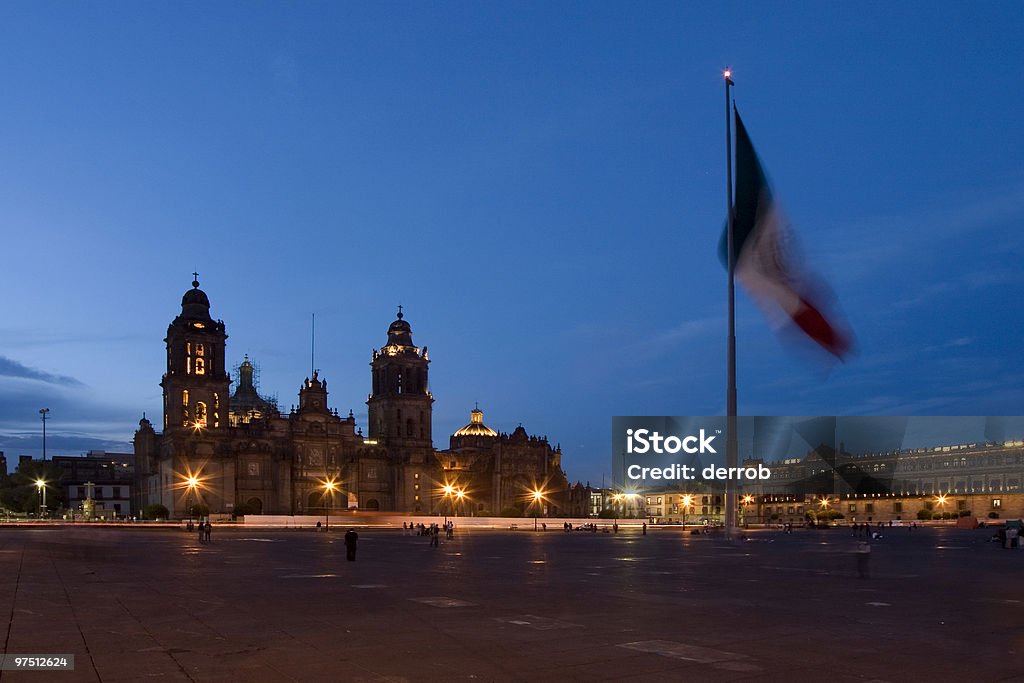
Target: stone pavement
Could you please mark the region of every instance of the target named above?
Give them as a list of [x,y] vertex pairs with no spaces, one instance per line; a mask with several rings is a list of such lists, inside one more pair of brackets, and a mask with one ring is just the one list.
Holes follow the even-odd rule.
[[0,612],[9,615],[3,651],[12,654],[75,654],[74,672],[0,672],[0,682],[37,681],[446,681],[752,680],[907,681],[968,678],[973,681],[1024,680],[1024,551],[1004,551],[987,542],[990,530],[895,529],[873,545],[870,580],[857,579],[849,531],[754,532],[746,543],[685,535],[677,530],[655,530],[645,537],[633,528],[616,534],[468,530],[437,548],[395,529],[362,532],[357,563],[345,562],[342,526],[323,532],[215,528],[212,545],[200,545],[195,535],[164,528],[0,528]]

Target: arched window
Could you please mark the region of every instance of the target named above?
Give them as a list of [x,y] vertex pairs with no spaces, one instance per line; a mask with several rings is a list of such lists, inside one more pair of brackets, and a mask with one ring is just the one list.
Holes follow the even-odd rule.
[[195,424],[201,427],[207,427],[207,405],[203,402],[197,402],[195,410]]
[[408,419],[406,425],[406,436],[411,437],[415,436],[415,425],[412,419]]

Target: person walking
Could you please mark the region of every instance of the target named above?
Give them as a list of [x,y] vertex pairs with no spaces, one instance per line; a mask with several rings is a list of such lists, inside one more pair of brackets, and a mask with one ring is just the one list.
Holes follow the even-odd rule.
[[344,537],[344,543],[346,547],[346,551],[347,561],[354,562],[356,559],[358,537],[358,533],[353,529],[348,529]]
[[200,520],[197,525],[198,533],[198,539],[200,543],[205,543],[205,528],[204,524],[202,520]]
[[212,525],[208,518],[203,528],[203,531],[205,535],[205,541],[210,544],[211,541]]
[[431,547],[439,547],[439,529],[436,524],[432,524],[429,530],[430,539],[430,543]]
[[642,526],[642,535],[646,536],[647,534],[647,524],[645,521]]

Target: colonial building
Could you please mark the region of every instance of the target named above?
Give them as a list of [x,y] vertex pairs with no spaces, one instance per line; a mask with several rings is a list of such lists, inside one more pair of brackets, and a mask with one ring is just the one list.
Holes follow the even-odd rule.
[[[529,514],[531,505],[543,505],[546,515],[570,511],[570,496],[558,449],[543,438],[528,435],[521,426],[508,436],[483,426],[481,410],[473,411],[469,425],[452,435],[449,451],[436,451],[432,438],[432,397],[428,380],[429,360],[427,348],[414,345],[411,327],[401,309],[387,331],[387,343],[372,353],[367,436],[363,435],[351,411],[345,418],[329,407],[327,381],[316,372],[301,383],[297,407],[283,415],[274,401],[260,395],[253,381],[254,367],[246,356],[233,379],[225,369],[228,335],[223,321],[211,318],[209,299],[196,280],[182,298],[181,311],[167,329],[161,433],[144,416],[135,435],[135,509],[159,502],[180,518],[192,504],[203,504],[212,512],[314,514],[350,508],[434,514],[458,508],[465,514],[493,514],[512,507]],[[530,493],[543,491],[538,503]]]
[[[847,522],[907,522],[939,518],[973,517],[983,520],[1024,518],[1024,440],[1013,439],[997,442],[955,444],[872,453],[852,454],[840,443],[837,457],[835,450],[823,445],[804,454],[775,464],[755,458],[744,461],[743,467],[771,464],[771,483],[744,485],[739,500],[740,518],[752,523],[778,523],[837,518]],[[648,515],[654,520],[671,522],[700,521],[721,522],[724,518],[724,496],[696,486],[687,491],[664,488],[644,492]]]

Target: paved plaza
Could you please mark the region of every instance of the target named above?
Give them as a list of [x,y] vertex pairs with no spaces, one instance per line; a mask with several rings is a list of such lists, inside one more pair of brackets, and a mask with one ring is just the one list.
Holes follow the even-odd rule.
[[848,530],[761,531],[740,542],[657,529],[644,536],[633,527],[617,533],[465,530],[437,548],[400,530],[363,530],[356,563],[346,562],[342,526],[323,532],[215,527],[211,545],[201,545],[195,535],[172,529],[44,527],[0,529],[0,610],[10,616],[3,651],[12,654],[75,654],[74,672],[1,672],[0,681],[534,681],[660,680],[713,681],[755,680],[910,681],[965,678],[974,681],[1024,680],[1024,551],[1001,550],[988,541],[990,530],[894,529],[872,547],[870,579],[857,579],[853,539]]

